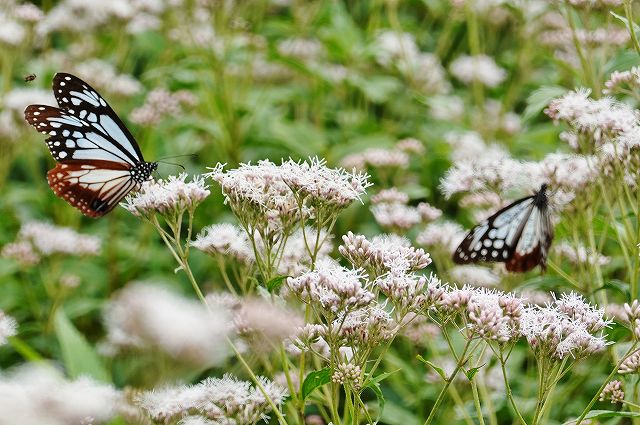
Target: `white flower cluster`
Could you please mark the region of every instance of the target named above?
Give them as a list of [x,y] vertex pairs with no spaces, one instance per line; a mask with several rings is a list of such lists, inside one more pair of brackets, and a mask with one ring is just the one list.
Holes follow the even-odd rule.
[[568,356],[578,359],[602,350],[608,344],[601,332],[609,323],[604,317],[604,310],[596,308],[585,302],[581,296],[575,293],[561,295],[560,299],[554,299],[554,303],[543,307],[537,306],[530,306],[525,308],[521,319],[521,331],[537,356],[555,359],[563,359]]
[[[189,386],[168,387],[142,393],[137,398],[136,402],[148,415],[154,421],[165,423],[174,423],[182,418],[189,417],[188,423],[245,424],[254,424],[262,420],[267,420],[271,408],[267,399],[263,393],[249,382],[240,380],[228,374],[220,378],[208,378],[195,385]],[[281,406],[288,394],[285,388],[263,377],[258,377],[261,386],[276,406]]]
[[128,286],[115,296],[106,307],[104,318],[107,334],[103,350],[113,355],[124,349],[159,349],[175,359],[188,363],[206,366],[214,365],[225,359],[229,352],[225,341],[232,329],[229,313],[223,309],[211,310],[194,300],[183,298],[165,289],[149,284],[134,284]]
[[636,350],[627,357],[623,361],[620,365],[618,372],[620,374],[640,374],[640,350]]
[[357,235],[350,232],[342,237],[343,244],[339,248],[339,252],[356,268],[374,269],[376,276],[390,271],[401,272],[415,271],[427,267],[431,262],[430,256],[422,249],[412,247],[410,241],[403,237],[395,235],[377,235],[370,241],[363,235]]
[[623,387],[622,382],[618,380],[612,380],[604,387],[599,397],[599,400],[602,401],[608,400],[613,404],[621,403],[624,399],[625,395]]
[[348,269],[341,266],[331,259],[318,260],[315,269],[302,274],[297,277],[287,279],[288,288],[306,302],[312,302],[319,303],[322,308],[333,314],[350,310],[360,307],[366,306],[375,301],[375,296],[368,287],[363,271],[358,269]]
[[81,424],[87,418],[92,418],[94,424],[107,423],[117,414],[117,409],[120,404],[120,395],[112,385],[96,382],[88,377],[82,377],[72,381],[66,379],[51,365],[42,364],[36,365],[31,364],[22,367],[9,374],[3,374],[0,378],[0,409],[3,413],[0,419],[0,425],[20,424],[25,425],[58,425]]
[[299,162],[288,160],[279,165],[267,160],[259,161],[257,165],[241,164],[239,168],[224,172],[220,163],[207,175],[220,184],[227,201],[240,221],[249,229],[270,229],[274,231],[292,230],[298,222],[311,216],[325,220],[335,215],[355,200],[359,200],[370,184],[366,174],[354,172],[350,173],[341,168],[335,169],[327,168],[324,160],[314,158],[309,161]]
[[610,75],[609,79],[604,84],[603,93],[608,95],[616,93],[623,93],[640,88],[640,67],[634,66],[628,70],[622,71],[613,71]]
[[550,102],[544,112],[556,122],[562,121],[570,124],[578,135],[588,135],[590,141],[598,146],[613,140],[618,136],[636,126],[640,117],[640,112],[625,104],[619,102],[612,98],[606,97],[595,100],[590,98],[590,89],[580,89],[569,92],[563,96]]
[[428,286],[427,306],[446,316],[464,317],[463,323],[467,326],[461,330],[467,339],[479,337],[492,341],[503,343],[517,340],[520,336],[521,319],[524,309],[524,301],[516,295],[492,289],[471,287],[467,285],[460,289],[447,286],[434,279]]
[[204,179],[200,176],[194,176],[191,182],[186,182],[187,174],[182,172],[179,176],[169,176],[168,180],[149,181],[142,184],[140,190],[127,196],[123,207],[138,217],[149,217],[156,213],[171,216],[177,215],[187,210],[195,209],[210,193]]

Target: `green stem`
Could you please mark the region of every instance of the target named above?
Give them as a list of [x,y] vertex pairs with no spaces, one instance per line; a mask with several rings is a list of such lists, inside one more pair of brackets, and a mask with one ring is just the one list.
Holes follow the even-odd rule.
[[591,408],[595,403],[600,395],[600,394],[605,387],[617,372],[621,364],[625,361],[629,354],[633,353],[638,343],[636,340],[632,345],[626,353],[622,356],[620,361],[616,365],[588,404],[583,411],[576,421],[574,425],[580,425]]
[[632,0],[625,0],[624,3],[625,16],[627,20],[627,24],[628,28],[631,38],[633,47],[636,52],[640,55],[640,45],[638,41],[634,27],[633,13],[632,6]]
[[256,377],[251,368],[246,362],[241,354],[231,340],[227,338],[228,343],[234,352],[236,356],[250,376],[253,382],[263,395],[269,404],[278,420],[281,425],[288,425],[282,414],[263,386],[258,378]]
[[507,375],[506,368],[506,360],[503,355],[504,353],[501,348],[498,356],[497,356],[500,362],[502,372],[503,376],[508,399],[518,419],[522,425],[527,425],[527,423],[520,412],[517,406],[513,397],[512,389],[511,389]]
[[471,340],[469,339],[466,343],[464,347],[463,352],[460,356],[458,361],[456,367],[449,377],[445,380],[445,384],[438,396],[424,424],[425,425],[429,425],[433,420],[440,405],[443,401],[446,395],[448,389],[451,384],[466,361],[465,357],[470,346]]

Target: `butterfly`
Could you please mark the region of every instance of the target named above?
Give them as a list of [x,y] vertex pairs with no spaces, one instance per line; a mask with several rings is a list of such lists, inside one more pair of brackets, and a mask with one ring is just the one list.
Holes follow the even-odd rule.
[[553,228],[550,217],[549,208],[549,200],[547,194],[547,185],[543,184],[540,189],[531,196],[524,197],[503,208],[490,217],[473,227],[465,237],[453,254],[453,262],[460,264],[479,262],[504,262],[507,270],[517,272],[526,272],[539,265],[545,271],[548,252],[553,238]]
[[131,190],[138,190],[157,168],[157,162],[146,162],[135,139],[120,119],[104,99],[88,84],[77,77],[66,73],[57,73],[53,79],[53,91],[59,107],[40,105],[29,105],[24,112],[26,121],[39,131],[49,136],[45,141],[52,155],[58,164],[47,173],[48,184],[57,195],[89,217],[100,217],[111,211]]
[[36,74],[30,74],[26,76],[25,75],[24,80],[26,82],[30,82],[35,80],[36,78]]

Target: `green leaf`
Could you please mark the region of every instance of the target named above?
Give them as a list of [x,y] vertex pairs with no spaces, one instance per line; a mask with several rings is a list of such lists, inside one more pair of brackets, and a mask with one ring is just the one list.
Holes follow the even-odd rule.
[[[588,412],[584,419],[604,418],[619,417],[640,417],[640,412],[613,411],[605,410],[593,410]],[[576,423],[577,419],[565,422],[563,425],[572,425]]]
[[526,101],[527,105],[523,114],[523,120],[528,121],[537,115],[548,105],[550,101],[561,96],[566,93],[567,89],[557,86],[543,86],[530,94]]
[[301,395],[303,400],[307,398],[315,389],[330,382],[331,376],[331,368],[327,367],[320,370],[311,372],[306,376],[302,386],[302,393]]
[[73,325],[62,310],[58,310],[55,316],[54,322],[56,335],[61,348],[62,356],[68,375],[72,378],[77,378],[81,376],[89,376],[97,380],[105,382],[112,382],[109,374],[95,351],[80,332]]
[[464,371],[466,376],[469,381],[472,381],[476,373],[487,363],[483,364],[483,365],[469,369]]
[[[376,384],[384,380],[385,379],[401,370],[402,369],[396,369],[396,370],[389,372],[385,372],[380,374],[375,377],[368,380],[369,383]],[[368,387],[368,384],[364,385]]]
[[420,355],[417,355],[416,358],[420,361],[426,364],[432,368],[439,374],[442,379],[446,381],[447,377],[445,371],[431,362],[425,359]]
[[270,293],[272,293],[276,291],[282,286],[284,282],[289,276],[285,275],[281,276],[277,276],[268,281],[265,286]]
[[385,403],[385,399],[381,389],[379,383],[375,382],[371,382],[370,384],[365,387],[369,388],[375,393],[378,405],[378,409],[379,409],[375,423],[377,423],[379,420],[384,410]]
[[[610,10],[610,14],[622,22],[623,22],[626,28],[629,29],[629,22],[626,17],[620,15]],[[632,23],[633,30],[637,33],[640,32],[640,28],[636,23]]]

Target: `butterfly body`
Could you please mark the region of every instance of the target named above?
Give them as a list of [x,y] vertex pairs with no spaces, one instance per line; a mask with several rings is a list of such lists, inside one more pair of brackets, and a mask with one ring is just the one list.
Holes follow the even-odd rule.
[[143,182],[148,180],[157,167],[157,163],[145,161],[134,137],[107,103],[91,86],[73,75],[58,72],[53,79],[53,91],[59,106],[58,108],[44,105],[29,105],[25,110],[25,119],[40,132],[49,136],[45,141],[53,157],[58,163],[56,167],[48,172],[47,179],[50,186],[55,193],[89,217],[99,217],[109,212],[132,190],[138,190]]
[[471,229],[453,254],[453,262],[460,264],[480,262],[504,262],[507,270],[517,272],[524,272],[532,269],[539,264],[544,271],[548,253],[553,237],[553,227],[551,223],[549,212],[549,201],[546,191],[548,186],[544,183],[538,192],[531,196],[522,198],[503,208]]

